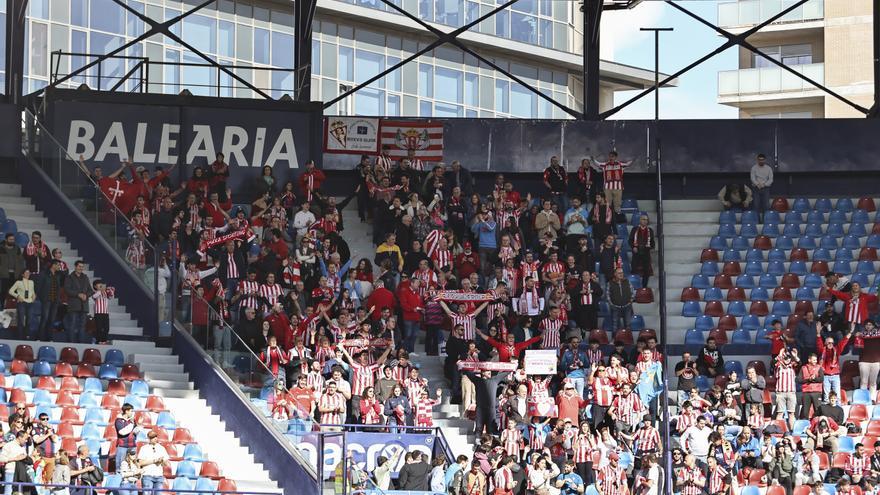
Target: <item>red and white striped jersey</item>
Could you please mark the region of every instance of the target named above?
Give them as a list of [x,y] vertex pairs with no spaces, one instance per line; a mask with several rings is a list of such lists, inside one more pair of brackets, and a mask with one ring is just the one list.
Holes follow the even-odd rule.
[[716,465],[709,473],[708,486],[708,494],[713,495],[722,492],[728,472],[725,468],[720,465]]
[[499,248],[498,257],[502,265],[505,265],[508,259],[515,259],[516,255],[514,250],[512,246],[501,246]]
[[499,490],[506,494],[507,493],[512,493],[514,486],[514,481],[512,472],[508,467],[504,466],[497,469],[493,479],[496,492],[494,493],[498,494]]
[[529,379],[528,385],[530,397],[537,399],[542,398],[549,398],[550,394],[549,389],[550,377],[539,379],[533,377]]
[[866,470],[870,469],[870,457],[857,457],[857,454],[851,454],[848,458],[844,468],[844,471],[851,476],[862,476]]
[[763,431],[764,427],[768,424],[768,420],[761,414],[754,414],[749,416],[747,423],[756,433]]
[[511,296],[514,297],[519,295],[520,288],[521,286],[520,281],[519,270],[515,268],[503,268],[502,273],[502,280],[508,287],[510,291]]
[[687,428],[696,424],[696,418],[698,417],[698,413],[693,410],[689,411],[682,411],[678,416],[677,425],[676,429],[677,429],[679,433],[683,433]]
[[283,295],[283,290],[280,284],[272,283],[274,284],[261,284],[259,288],[260,297],[264,300],[267,310],[271,309],[274,305]]
[[592,453],[596,449],[597,443],[595,435],[591,433],[579,433],[575,438],[573,445],[573,461],[576,463],[582,463],[591,462]]
[[529,428],[530,432],[529,437],[529,449],[538,451],[543,450],[549,430],[549,425],[545,425],[530,423]]
[[796,373],[793,364],[787,359],[785,360],[778,360],[777,364],[776,373],[777,382],[776,383],[776,393],[795,392],[795,383]]
[[602,468],[599,473],[600,491],[603,495],[625,495],[628,491],[626,475],[625,471],[619,466],[615,467],[609,464]]
[[604,189],[609,190],[623,190],[623,181],[624,169],[629,165],[618,161],[610,161],[600,165],[603,172],[604,185]]
[[612,403],[612,409],[616,414],[617,420],[625,423],[631,426],[635,426],[640,420],[643,414],[642,412],[644,408],[641,401],[636,393],[631,392],[627,395],[620,395],[615,398]]
[[376,175],[389,175],[393,167],[393,160],[390,156],[378,155],[375,162]]
[[410,370],[412,369],[411,365],[403,366],[399,364],[392,368],[392,376],[402,387],[406,387],[405,383],[408,379]]
[[593,295],[590,282],[585,282],[587,283],[581,282],[581,290],[578,292],[580,300],[580,304],[585,305],[589,305],[593,304]]
[[194,204],[187,208],[188,218],[188,222],[192,225],[194,229],[199,225],[201,216],[200,212],[201,208],[198,204]]
[[319,410],[324,409],[329,409],[336,412],[321,412],[321,423],[326,424],[344,424],[344,420],[346,415],[346,401],[344,396],[340,393],[335,393],[331,395],[327,393],[321,395],[318,406]]
[[451,251],[447,249],[443,249],[437,248],[431,253],[430,257],[434,265],[434,270],[439,270],[445,267],[451,267],[452,265],[453,257]]
[[467,341],[475,339],[476,319],[472,314],[458,314],[454,313],[449,317],[452,321],[453,327],[460,324],[464,327],[463,339]]
[[425,162],[418,158],[413,158],[411,159],[410,160],[410,167],[415,170],[420,171],[424,171],[425,169]]
[[700,495],[703,489],[700,485],[704,485],[706,480],[702,470],[699,467],[695,466],[692,468],[682,467],[677,472],[677,481],[682,486],[681,495]]
[[611,406],[614,396],[614,386],[609,378],[595,377],[592,385],[593,389],[594,397],[593,399],[594,403],[600,406],[607,407]]
[[425,269],[423,270],[419,269],[412,273],[412,278],[419,279],[421,282],[418,292],[420,297],[424,297],[429,289],[437,285],[437,276],[436,272],[430,269]]
[[97,291],[92,294],[92,296],[94,303],[94,314],[109,314],[109,301],[113,296],[112,292],[108,291]]
[[126,250],[126,260],[130,266],[136,269],[142,269],[146,268],[146,251],[144,242],[137,238],[132,238]]
[[238,279],[240,275],[240,270],[236,263],[234,253],[227,253],[227,261],[228,259],[227,268],[227,278]]
[[515,428],[511,429],[507,428],[502,431],[500,436],[501,444],[507,455],[512,456],[519,462],[520,460],[522,448],[524,447],[524,442],[522,434],[519,429]]
[[538,261],[533,261],[531,264],[525,261],[520,262],[520,274],[523,281],[523,287],[526,278],[531,278],[535,280],[540,284],[540,279],[538,276],[541,263]]
[[423,378],[411,379],[413,378],[406,378],[403,384],[411,404],[416,404],[420,401],[422,392],[427,390],[427,380]]
[[415,422],[416,426],[429,428],[433,427],[433,407],[441,402],[435,399],[426,399],[420,398],[415,403]]
[[293,286],[297,282],[301,280],[301,264],[298,262],[292,262],[283,270],[282,274],[282,278],[285,284],[289,286]]
[[542,274],[549,274],[550,278],[554,279],[558,278],[566,272],[565,267],[563,263],[558,261],[554,262],[550,262],[543,265],[542,270]]
[[603,351],[599,348],[595,349],[591,348],[586,349],[586,354],[588,358],[590,363],[604,363],[604,359],[605,359]]
[[560,335],[564,322],[561,318],[554,319],[547,317],[542,320],[539,325],[539,330],[543,331],[542,348],[547,349],[558,349],[561,343],[561,335]]
[[319,372],[310,371],[307,375],[307,386],[315,392],[315,396],[317,397],[322,395],[325,380],[322,374]]
[[660,442],[660,435],[658,429],[652,425],[649,424],[648,426],[641,428],[635,433],[634,438],[636,445],[637,454],[642,454],[658,450]]
[[351,376],[352,394],[358,396],[362,395],[365,389],[369,387],[374,386],[376,374],[379,368],[378,364],[373,364],[364,366],[359,363],[351,363]]
[[614,385],[618,389],[625,383],[629,383],[629,372],[627,368],[617,365],[619,366],[609,366],[606,368],[608,377]]
[[258,298],[260,290],[260,285],[257,281],[241,280],[239,283],[238,292],[244,296],[240,300],[240,306],[243,308],[248,308],[257,309],[259,306]]

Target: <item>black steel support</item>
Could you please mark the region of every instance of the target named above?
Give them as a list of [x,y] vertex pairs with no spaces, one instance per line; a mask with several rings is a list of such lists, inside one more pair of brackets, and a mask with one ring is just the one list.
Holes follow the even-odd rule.
[[880,0],[873,0],[873,64],[874,86],[874,104],[868,116],[872,118],[876,118],[880,117]]
[[312,47],[313,23],[317,0],[296,0],[295,5],[295,36],[294,59],[294,84],[295,92],[294,97],[296,101],[307,102],[311,100]]
[[5,88],[6,102],[18,104],[23,93],[25,42],[24,37],[28,0],[6,0],[6,15]]
[[582,94],[584,108],[583,119],[588,120],[600,120],[599,102],[600,98],[600,42],[601,22],[604,0],[584,0],[582,5],[583,21],[583,96]]

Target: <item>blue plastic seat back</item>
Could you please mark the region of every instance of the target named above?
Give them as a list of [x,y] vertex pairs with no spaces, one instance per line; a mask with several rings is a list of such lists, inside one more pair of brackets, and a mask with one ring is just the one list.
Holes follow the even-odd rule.
[[736,222],[736,213],[732,210],[725,210],[719,213],[719,224],[728,224]]
[[818,211],[824,213],[829,213],[832,209],[832,204],[830,198],[820,198],[816,200],[813,208]]
[[813,261],[831,261],[831,256],[828,248],[821,247],[817,248],[813,251],[812,258]]
[[723,299],[723,297],[721,289],[716,287],[710,287],[705,290],[703,298],[704,301],[718,301]]
[[856,273],[851,276],[851,283],[858,283],[862,287],[868,287],[869,280],[867,274],[863,273]]
[[125,396],[123,403],[128,403],[132,405],[135,411],[145,409],[145,399],[146,398],[134,395],[130,394]]
[[834,236],[834,237],[838,238],[843,236],[845,232],[843,224],[839,223],[830,223],[826,229],[826,235]]
[[50,363],[46,361],[38,361],[33,364],[32,372],[33,376],[38,376],[36,377],[45,376],[51,376],[53,371]]
[[843,211],[848,213],[854,211],[855,207],[853,202],[851,198],[839,198],[834,209],[838,210]]
[[98,394],[103,393],[103,386],[101,381],[98,378],[90,377],[86,379],[83,388],[83,393],[94,393]]
[[747,310],[743,301],[732,301],[728,304],[727,313],[734,316],[739,317],[745,316],[747,314]]
[[[177,474],[172,484],[172,490],[177,491],[185,491],[193,489],[193,482],[187,477],[181,474]],[[178,472],[181,470],[180,464],[177,465]],[[197,476],[193,476],[194,479]]]
[[751,333],[745,329],[741,328],[736,330],[731,334],[730,343],[733,344],[751,344],[752,340]]
[[749,275],[744,274],[737,277],[735,286],[745,289],[749,289],[755,287],[755,282],[753,277]]
[[740,230],[740,236],[748,238],[755,238],[758,234],[758,230],[755,224],[751,223],[742,223]]
[[716,235],[711,238],[709,247],[713,249],[720,250],[726,249],[728,246],[726,239]]
[[630,326],[631,330],[636,331],[640,331],[645,328],[644,317],[641,315],[633,315],[633,316],[630,322]]
[[807,214],[806,223],[811,224],[820,224],[825,223],[824,213],[816,210],[812,210]]
[[[756,287],[750,291],[750,301],[765,301],[769,300],[769,296],[767,288],[763,287]],[[775,285],[771,286],[775,288]]]
[[805,276],[803,283],[804,287],[814,288],[812,289],[821,288],[824,283],[822,277],[818,274],[810,273]]
[[868,247],[872,247],[876,249],[880,249],[880,234],[871,234],[866,241],[866,246]]
[[778,280],[777,276],[770,273],[765,273],[760,277],[759,282],[759,287],[767,289],[772,289],[778,286]]
[[24,374],[16,374],[13,378],[12,388],[17,388],[23,390],[28,391],[32,390],[33,385],[31,376]]
[[845,212],[839,210],[835,210],[830,212],[828,219],[828,224],[839,223],[845,223],[847,220]]
[[782,219],[778,212],[774,210],[767,210],[764,214],[764,224],[778,224],[782,223]]
[[120,474],[105,474],[104,481],[101,486],[108,489],[117,488],[121,486],[122,479]]
[[99,407],[91,407],[87,408],[84,420],[85,424],[91,423],[101,425],[106,425],[107,423],[104,418],[103,409]]
[[[710,283],[707,276],[701,274],[697,274],[692,277],[691,286],[698,289],[706,289],[710,287]],[[241,366],[244,365],[249,372],[251,367],[250,358],[244,355],[239,355],[234,360],[233,364],[237,371],[242,372],[247,372],[245,371],[241,371]]]
[[135,380],[131,382],[130,391],[129,393],[132,395],[143,397],[150,395],[149,390],[149,386],[145,381],[141,380]]
[[11,349],[9,345],[5,343],[0,343],[0,360],[7,361],[11,361],[13,358]]
[[695,324],[695,328],[702,330],[708,330],[715,327],[713,318],[709,316],[705,315],[701,315],[696,318]]
[[51,346],[40,346],[38,350],[37,356],[37,360],[45,361],[49,363],[54,364],[57,360],[57,354],[55,348]]
[[841,260],[842,261],[836,261],[833,266],[832,271],[842,274],[846,275],[850,275],[852,272],[850,262]]
[[733,249],[732,248],[724,251],[722,257],[722,262],[738,261],[742,261],[742,257],[739,250]]
[[791,305],[790,301],[774,301],[772,308],[772,313],[782,316],[787,316],[791,314]]
[[802,235],[798,241],[797,246],[801,248],[808,249],[815,249],[817,246],[816,240],[816,236]]
[[785,214],[784,219],[785,224],[800,224],[804,222],[804,218],[802,212],[790,211]]
[[779,225],[775,223],[765,223],[762,229],[761,234],[771,238],[778,237],[780,233]]
[[166,429],[176,429],[177,425],[176,420],[172,414],[168,411],[163,411],[158,414],[156,421],[156,425],[162,427]]
[[741,325],[744,330],[748,331],[752,331],[756,330],[761,327],[758,317],[754,315],[747,315],[742,318]]
[[688,329],[685,334],[685,345],[697,345],[702,346],[705,342],[703,335],[703,331],[699,329]]
[[745,275],[750,276],[758,276],[762,274],[764,270],[762,262],[758,261],[751,261],[747,263],[744,272]]
[[[12,219],[7,218],[4,223],[2,228],[4,235],[10,233],[17,234],[18,230],[16,221]],[[18,244],[18,237],[16,237],[16,244]]]
[[781,249],[777,248],[773,248],[768,252],[768,256],[767,258],[768,262],[785,261],[787,258],[786,252]]
[[[859,238],[866,236],[868,233],[865,224],[861,223],[852,223],[847,229],[847,237],[855,237],[857,242]],[[852,240],[846,239],[844,241],[852,243]]]
[[824,235],[820,240],[820,246],[827,249],[835,249],[839,247],[838,240],[834,236],[828,235]]
[[835,261],[844,261],[848,262],[853,260],[853,255],[851,250],[843,248],[839,248],[835,253],[834,257]]
[[[30,237],[24,232],[17,232],[15,235],[15,240],[16,244],[19,248],[24,249],[30,241]],[[9,220],[6,222],[13,222],[15,221]]]
[[850,221],[853,223],[858,223],[865,224],[870,222],[869,215],[867,211],[863,209],[857,209],[852,212],[852,215]]
[[205,460],[203,452],[199,444],[191,443],[186,445],[183,454],[183,458],[189,461],[196,461],[201,462]]
[[83,426],[80,436],[84,439],[101,439],[103,435],[97,424],[91,423],[86,422]]
[[866,389],[859,388],[854,390],[853,395],[851,401],[854,404],[871,404],[872,402],[869,391]]
[[700,274],[704,275],[708,277],[713,277],[719,273],[719,270],[717,262],[711,261],[704,261],[701,265],[701,269]]
[[764,255],[762,250],[755,248],[749,248],[746,254],[746,262],[758,261],[759,262],[764,261]]
[[804,261],[797,260],[799,261],[794,261],[789,264],[789,272],[797,275],[802,276],[806,275],[808,271],[806,264]]
[[[794,242],[792,237],[783,235],[776,239],[775,246],[780,249],[787,250],[791,250],[794,246]],[[793,236],[796,237],[798,236]]]
[[731,224],[723,224],[719,225],[718,235],[724,238],[733,238],[736,234],[736,229],[734,224],[730,223]]
[[100,366],[98,373],[98,378],[103,380],[118,379],[118,371],[116,367],[110,364],[105,363]]
[[794,238],[795,237],[799,237],[801,234],[801,229],[799,224],[786,224],[783,229],[783,235]]
[[115,348],[111,348],[106,351],[104,359],[104,363],[112,365],[118,367],[122,367],[125,363],[125,356],[121,350]]
[[806,300],[807,301],[811,301],[815,300],[815,293],[814,288],[805,285],[797,289],[796,294],[794,298],[800,301]]
[[783,261],[770,261],[768,265],[767,273],[774,276],[779,276],[785,273],[785,266]]
[[698,301],[687,301],[683,303],[681,315],[685,317],[696,317],[702,314],[702,310]]
[[79,397],[78,406],[81,408],[96,407],[100,405],[100,400],[98,399],[98,395],[91,393],[87,393],[83,392]]
[[54,402],[48,390],[40,389],[35,390],[35,391],[31,402],[36,405],[50,406],[54,404]]
[[741,213],[740,223],[743,224],[749,223],[754,224],[758,223],[759,218],[756,212],[752,210],[748,210]]

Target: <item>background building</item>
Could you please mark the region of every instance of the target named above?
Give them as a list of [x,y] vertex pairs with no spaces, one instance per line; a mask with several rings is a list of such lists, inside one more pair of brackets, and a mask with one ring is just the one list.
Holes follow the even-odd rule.
[[[438,48],[331,107],[327,113],[415,116],[565,118],[567,114],[512,80],[449,44]],[[570,108],[582,109],[581,15],[577,2],[522,0],[459,37],[475,50]],[[312,84],[312,99],[327,101],[435,40],[415,23],[376,0],[320,0],[314,24]],[[172,27],[183,40],[234,70],[238,75],[277,98],[293,92],[293,72],[270,69],[290,68],[294,65],[293,3],[219,0]],[[110,0],[31,0],[26,34],[25,93],[44,87],[54,72],[62,76],[87,63],[89,57],[81,55],[51,55],[56,51],[98,55],[108,52],[146,31],[145,23]],[[126,50],[124,54],[132,59],[110,58],[68,83],[74,87],[86,82],[92,88],[110,89],[129,72],[134,72],[120,89],[177,94],[185,88],[198,95],[253,97],[253,92],[216,68],[201,66],[203,59],[164,36],[154,36]],[[468,0],[400,0],[402,7],[445,30],[463,25],[494,8],[497,4]],[[611,108],[614,91],[649,88],[653,82],[652,71],[603,61],[600,108]],[[170,19],[195,6],[197,1],[127,0],[129,7],[154,19]]]
[[[860,105],[870,108],[873,103],[873,77],[872,6],[870,0],[810,0],[781,19],[751,36],[749,41],[769,55]],[[739,69],[718,73],[718,102],[739,108],[741,118],[815,118],[864,117],[851,107],[743,48],[739,48]],[[791,0],[737,0],[718,3],[718,25],[735,33],[740,33],[794,4]]]

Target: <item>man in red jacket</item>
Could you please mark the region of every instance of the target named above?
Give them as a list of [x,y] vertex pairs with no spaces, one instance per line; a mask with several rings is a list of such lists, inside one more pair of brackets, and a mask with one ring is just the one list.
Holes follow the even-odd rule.
[[539,342],[543,337],[543,332],[528,340],[522,342],[516,343],[515,336],[511,331],[507,333],[505,341],[503,342],[485,334],[478,329],[476,329],[477,334],[497,350],[500,362],[509,362],[515,359],[519,359],[522,351],[528,348],[533,344]]
[[305,165],[306,170],[299,178],[300,186],[305,198],[305,201],[309,202],[313,201],[315,192],[316,192],[320,189],[321,185],[326,178],[324,172],[316,168],[314,160],[308,160]]
[[424,302],[421,296],[419,296],[419,291],[421,280],[418,278],[411,279],[402,281],[398,288],[398,297],[403,314],[402,331],[403,329],[403,347],[411,354],[413,354],[418,330],[420,329],[422,316],[424,309]]
[[393,292],[384,287],[384,282],[381,280],[376,280],[374,289],[368,298],[366,306],[375,308],[372,313],[372,319],[375,321],[380,319],[382,311],[386,308],[393,311],[397,307],[397,302]]
[[455,262],[455,267],[458,273],[459,279],[463,279],[469,277],[471,273],[479,272],[480,268],[480,262],[479,255],[472,251],[472,245],[470,241],[465,241],[463,245],[463,252],[456,257]]
[[840,356],[851,338],[848,332],[836,345],[834,339],[830,337],[823,340],[820,335],[817,338],[817,353],[822,366],[824,375],[823,382],[823,394],[826,401],[829,393],[832,389],[839,398],[840,394]]
[[270,332],[277,337],[279,347],[286,350],[291,349],[294,345],[294,334],[289,319],[283,309],[281,303],[275,303],[271,309],[270,314],[264,319],[270,323]]

